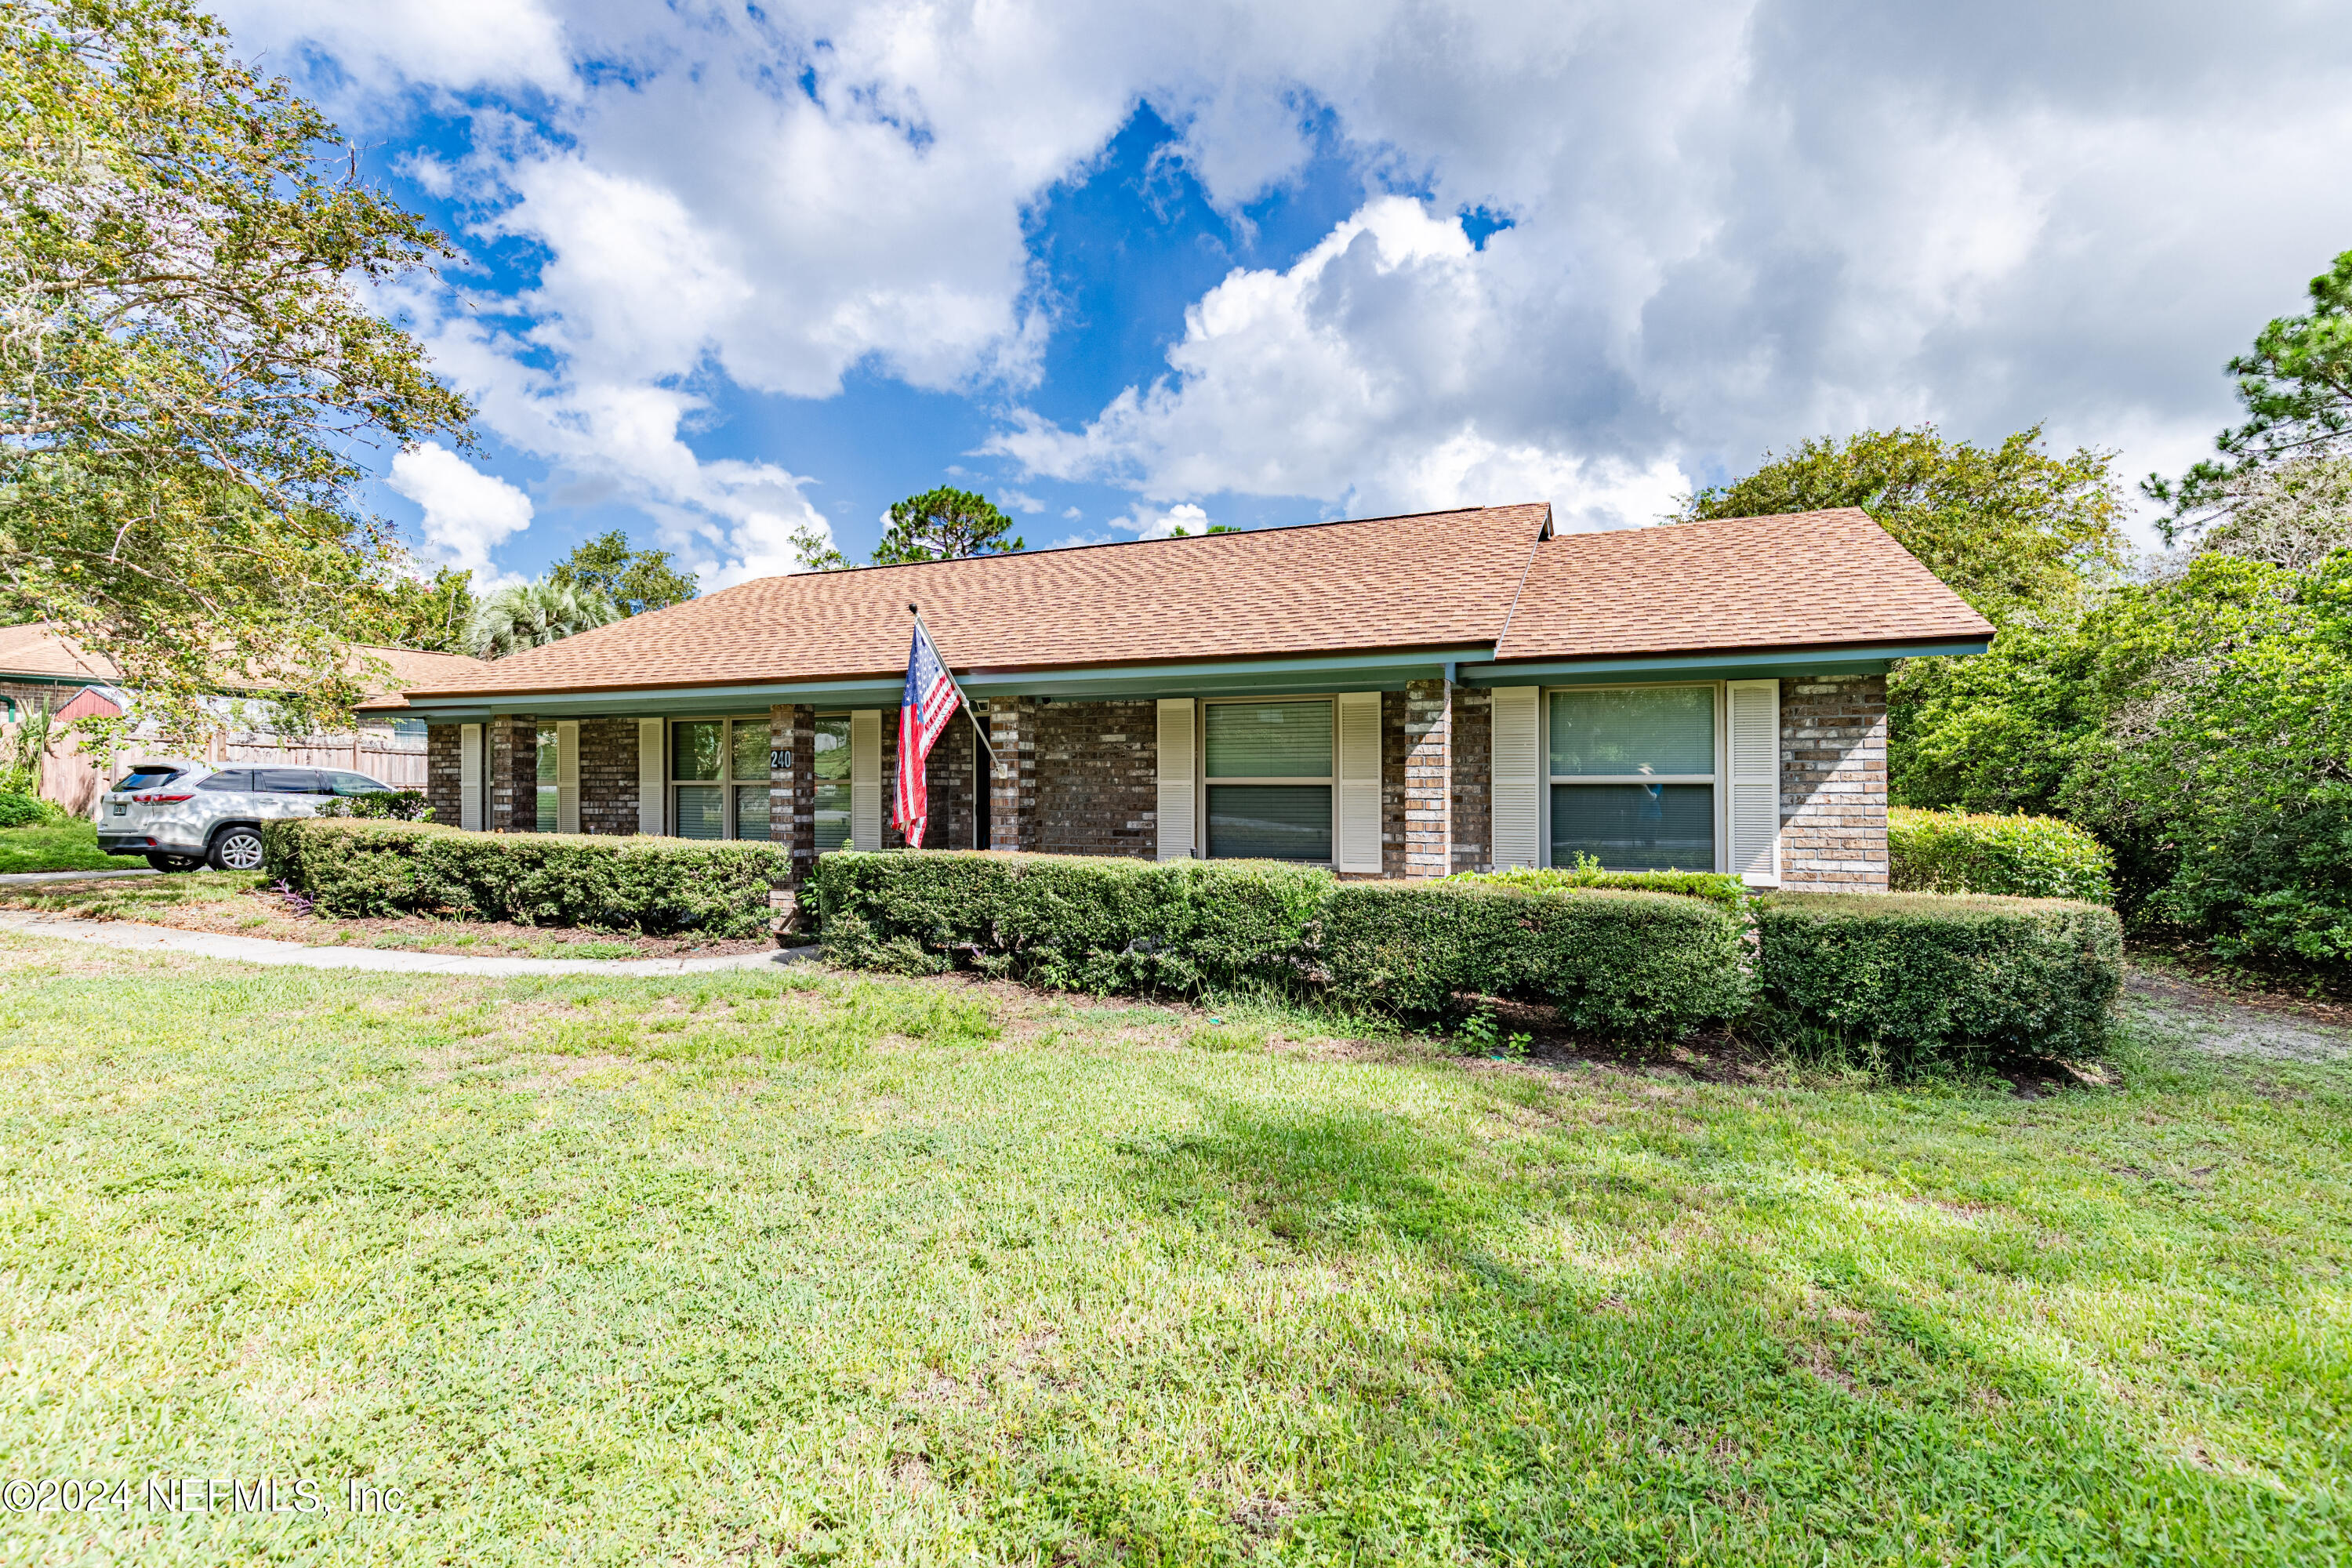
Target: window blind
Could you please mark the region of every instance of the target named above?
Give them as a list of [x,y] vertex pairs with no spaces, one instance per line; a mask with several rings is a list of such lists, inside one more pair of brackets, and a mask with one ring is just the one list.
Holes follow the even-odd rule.
[[1551,695],[1549,772],[1556,775],[1695,774],[1710,776],[1715,773],[1714,691],[1710,686],[1556,691]]

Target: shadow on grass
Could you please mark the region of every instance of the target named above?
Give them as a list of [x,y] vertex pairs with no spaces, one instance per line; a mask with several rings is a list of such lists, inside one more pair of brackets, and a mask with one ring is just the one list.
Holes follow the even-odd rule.
[[[1116,1181],[1139,1207],[1241,1272],[1303,1267],[1308,1277],[1276,1290],[1294,1302],[1330,1272],[1366,1282],[1360,1299],[1343,1289],[1317,1323],[1188,1325],[1234,1343],[1232,1373],[1274,1401],[1311,1365],[1312,1439],[1252,1430],[1234,1441],[1277,1451],[1303,1502],[1282,1515],[1285,1545],[1304,1559],[1470,1556],[1523,1562],[2147,1562],[2153,1558],[2278,1563],[2331,1560],[2347,1540],[2342,1509],[2326,1496],[2290,1496],[2253,1477],[2214,1474],[2149,1447],[2140,1422],[2078,1373],[1990,1331],[1923,1279],[1928,1264],[1802,1220],[1775,1229],[1670,1159],[1608,1161],[1571,1131],[1510,1156],[1379,1111],[1214,1104],[1197,1133],[1126,1144]],[[1047,1420],[1025,1432],[1016,1469],[1028,1541],[1059,1541],[1075,1560],[1157,1560],[1179,1538],[1193,1559],[1242,1552],[1257,1503],[1227,1500],[1230,1536],[1200,1512],[1204,1500],[1153,1483]],[[1989,1268],[1956,1252],[1952,1268]]]

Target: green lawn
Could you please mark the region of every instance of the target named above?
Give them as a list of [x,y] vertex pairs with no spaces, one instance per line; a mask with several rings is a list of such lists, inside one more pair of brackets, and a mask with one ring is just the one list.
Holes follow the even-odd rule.
[[145,868],[144,857],[121,857],[101,854],[97,847],[95,824],[86,819],[74,819],[61,825],[0,829],[0,873],[63,870]]
[[1667,1068],[1516,1068],[1298,1037],[1299,1019],[1073,1003],[808,971],[635,982],[306,974],[5,941],[0,955],[0,1475],[313,1478],[338,1506],[352,1474],[414,1500],[403,1518],[0,1514],[0,1560],[168,1563],[2329,1563],[2347,1560],[2352,1068],[2197,1054],[2193,1017],[2142,1013],[2115,1088],[2049,1095],[1787,1081],[1703,1084]]

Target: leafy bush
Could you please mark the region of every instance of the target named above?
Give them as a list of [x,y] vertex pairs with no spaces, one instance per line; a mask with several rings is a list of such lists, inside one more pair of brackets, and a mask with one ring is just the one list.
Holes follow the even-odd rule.
[[11,828],[35,826],[50,820],[50,812],[47,804],[27,794],[0,789],[0,828]]
[[1640,891],[1582,888],[1556,889],[1450,879],[1423,884],[1369,882],[1341,884],[1327,899],[1320,931],[1319,955],[1338,996],[1410,1016],[1430,1016],[1456,1009],[1458,996],[1486,995],[1556,1006],[1569,1028],[1613,1037],[1673,1037],[1707,1022],[1729,1019],[1742,1010],[1741,924],[1732,914],[1700,899]]
[[349,796],[340,796],[327,803],[315,814],[320,816],[381,820],[433,821],[433,809],[425,792],[413,789],[397,789]]
[[2105,1050],[2108,1009],[2121,987],[2121,927],[2113,910],[2088,902],[1920,894],[1857,895],[1777,893],[1758,900],[1755,1026],[1771,1042],[1805,1057],[1845,1057],[1904,1075],[1933,1060],[1979,1061],[2012,1054],[2093,1059]]
[[1096,992],[1164,991],[1191,994],[1213,987],[1266,984],[1287,987],[1299,976],[1309,928],[1334,880],[1328,872],[1266,861],[1171,861],[961,851],[840,852],[820,858],[809,888],[830,956],[853,966],[931,973],[961,957],[982,970],[1051,986]]
[[1701,899],[1736,913],[1742,910],[1750,893],[1740,877],[1731,874],[1670,871],[1607,871],[1590,856],[1582,856],[1575,868],[1516,868],[1494,872],[1461,873],[1448,879],[1454,882],[1510,886],[1531,890],[1592,889],[1658,892]]
[[692,842],[668,838],[467,833],[430,824],[309,817],[266,824],[262,827],[270,873],[332,915],[370,916],[417,913],[653,933],[696,931],[716,937],[751,937],[766,931],[769,890],[791,878],[789,852],[766,841]]
[[2074,899],[2101,903],[2113,902],[2113,854],[2089,832],[2055,817],[1920,810],[1897,807],[1889,811],[1890,881],[1896,891]]

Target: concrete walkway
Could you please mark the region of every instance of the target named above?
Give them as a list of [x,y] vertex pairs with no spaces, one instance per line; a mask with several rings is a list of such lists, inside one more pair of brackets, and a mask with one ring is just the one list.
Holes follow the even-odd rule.
[[99,870],[50,871],[0,874],[0,885],[15,885],[101,879],[130,877],[153,877],[163,874],[153,869],[142,868]]
[[814,946],[730,955],[677,959],[613,960],[551,959],[456,955],[378,949],[314,946],[257,938],[178,931],[134,922],[95,921],[12,911],[0,911],[0,932],[141,951],[179,952],[227,961],[317,969],[495,976],[587,973],[611,975],[665,975],[763,968],[813,960],[820,950]]

